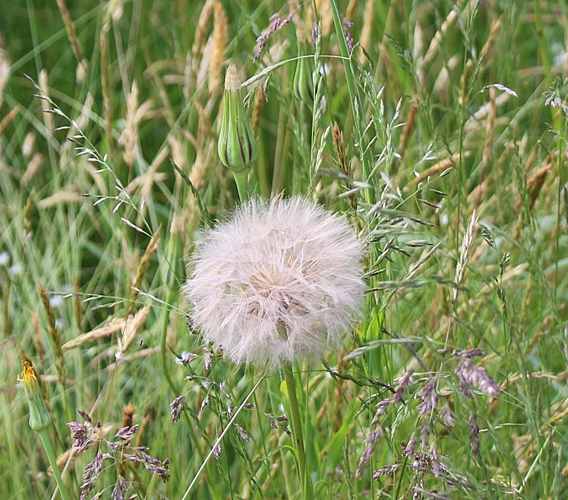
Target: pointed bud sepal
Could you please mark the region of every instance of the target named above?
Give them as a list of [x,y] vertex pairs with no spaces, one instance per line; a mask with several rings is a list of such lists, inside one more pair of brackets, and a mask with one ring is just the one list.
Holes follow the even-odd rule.
[[315,92],[314,91],[313,75],[314,71],[314,58],[308,55],[308,51],[305,43],[298,43],[298,57],[294,78],[293,88],[295,96],[310,106],[313,104]]
[[226,72],[222,120],[218,144],[218,154],[223,164],[230,169],[237,171],[242,170],[251,165],[257,159],[257,146],[255,138],[252,132],[249,120],[245,112],[240,91],[240,82],[235,65],[231,64]]

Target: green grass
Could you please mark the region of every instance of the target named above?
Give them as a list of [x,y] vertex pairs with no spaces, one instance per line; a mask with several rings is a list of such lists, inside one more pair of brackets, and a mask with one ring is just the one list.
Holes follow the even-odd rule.
[[[85,61],[84,75],[77,77],[78,60],[57,3],[8,0],[0,5],[0,76],[3,59],[10,67],[10,77],[0,96],[0,225],[1,283],[0,497],[51,499],[56,485],[38,434],[30,429],[24,389],[17,379],[25,352],[43,379],[44,395],[54,422],[48,430],[71,498],[79,498],[85,467],[100,453],[110,453],[90,494],[110,498],[120,473],[128,485],[127,498],[301,498],[292,439],[287,435],[281,375],[235,365],[214,353],[211,369],[204,368],[209,352],[187,325],[188,302],[181,294],[187,260],[210,220],[224,220],[239,202],[235,181],[216,155],[223,87],[209,82],[234,61],[244,81],[249,113],[254,114],[259,154],[250,179],[258,195],[301,193],[348,216],[367,245],[368,290],[364,320],[345,338],[342,349],[316,365],[296,367],[307,464],[317,499],[396,498],[568,499],[568,401],[566,161],[566,6],[561,2],[381,2],[336,0],[337,12],[319,10],[321,45],[315,50],[301,39],[315,20],[311,2],[300,3],[291,22],[271,36],[259,60],[255,62],[256,41],[277,11],[283,21],[290,11],[284,1],[220,1],[229,23],[223,33],[221,10],[197,31],[204,1],[66,2]],[[170,462],[167,482],[107,446],[129,421],[124,406],[135,405],[132,423],[140,425],[131,446],[148,446],[150,456]],[[68,349],[63,345],[112,321],[121,323],[147,306],[146,316],[116,365],[121,329]],[[77,409],[101,422],[100,440],[80,455],[69,455],[73,442],[67,422],[84,422]],[[297,55],[314,53],[315,85],[314,103],[299,99],[294,91]],[[490,396],[476,385],[468,398],[457,374],[464,366],[482,378],[481,366],[502,390]],[[385,403],[378,423],[372,423],[378,403],[392,397],[409,369],[415,371],[399,402]],[[361,41],[367,20],[373,28],[351,55],[343,34],[342,17],[348,11],[354,43]],[[366,465],[357,472],[370,432],[382,430]],[[171,421],[170,402],[184,394],[186,409],[177,423]],[[223,57],[215,64],[211,50],[214,26]],[[174,362],[184,351],[199,356],[186,367]],[[192,181],[206,214],[204,218],[194,194],[174,164]],[[345,154],[334,140],[333,122],[343,134]],[[469,366],[460,351],[482,349]],[[434,386],[435,408],[421,414]],[[221,435],[219,459],[206,459]],[[414,455],[402,455],[415,436]],[[48,85],[37,89],[44,69]],[[154,250],[152,236],[161,227]]]

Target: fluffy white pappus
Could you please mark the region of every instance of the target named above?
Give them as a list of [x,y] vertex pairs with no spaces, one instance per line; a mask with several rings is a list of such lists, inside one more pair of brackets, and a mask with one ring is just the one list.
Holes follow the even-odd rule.
[[234,362],[260,364],[274,370],[297,359],[320,359],[326,350],[335,347],[352,322],[359,317],[365,291],[361,265],[363,248],[344,219],[301,197],[288,199],[275,198],[269,202],[255,199],[240,206],[231,220],[212,229],[198,247],[192,260],[193,269],[191,277],[182,288],[193,305],[192,318],[203,339],[219,348]]

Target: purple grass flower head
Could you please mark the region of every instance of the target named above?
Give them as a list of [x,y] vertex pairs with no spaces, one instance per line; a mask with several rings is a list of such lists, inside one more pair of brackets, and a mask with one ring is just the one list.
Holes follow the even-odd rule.
[[244,428],[237,424],[235,424],[235,427],[242,439],[247,442],[251,440],[250,436],[248,434]]
[[287,199],[275,198],[268,202],[254,199],[242,205],[231,220],[210,231],[205,240],[197,249],[193,262],[192,276],[182,288],[194,306],[192,316],[204,341],[222,349],[224,355],[237,363],[250,363],[276,369],[297,359],[320,359],[325,351],[337,345],[352,321],[359,316],[365,289],[361,264],[363,248],[344,219],[301,197]]
[[89,447],[95,442],[93,436],[98,429],[97,428],[93,428],[89,422],[82,424],[75,422],[71,422],[66,425],[71,429],[72,434],[72,438],[74,439],[73,447],[76,453],[81,453]]
[[472,413],[469,418],[468,422],[470,429],[470,441],[472,454],[478,455],[480,447],[480,443],[479,436],[480,431],[475,414]]
[[343,18],[343,31],[347,45],[350,53],[351,52],[352,52],[354,48],[354,44],[353,37],[350,30],[354,25],[355,24],[351,21],[345,18]]
[[184,408],[185,396],[181,395],[176,398],[170,403],[171,414],[172,420],[174,423],[178,421]]

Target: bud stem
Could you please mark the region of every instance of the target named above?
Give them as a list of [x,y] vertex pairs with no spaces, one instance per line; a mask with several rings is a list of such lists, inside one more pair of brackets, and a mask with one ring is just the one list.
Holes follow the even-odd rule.
[[233,171],[233,175],[236,183],[240,201],[242,203],[248,200],[249,196],[248,187],[249,189],[248,182],[248,170],[242,170],[240,171]]
[[54,477],[56,481],[60,496],[64,500],[68,500],[68,496],[66,488],[61,476],[51,442],[49,436],[47,428],[44,428],[38,431],[44,447],[49,462],[53,472]]

